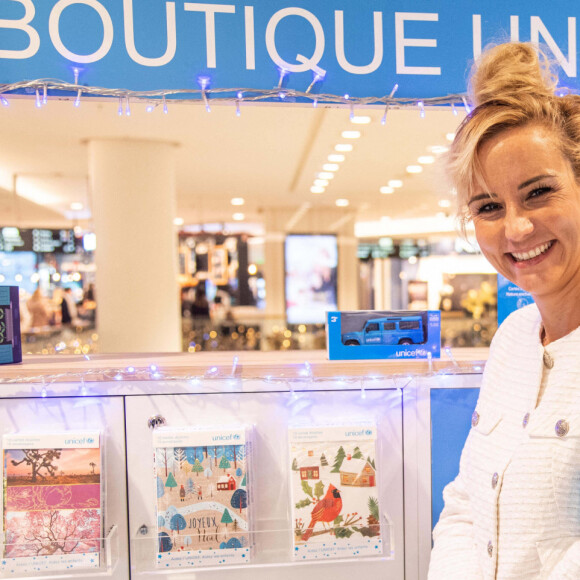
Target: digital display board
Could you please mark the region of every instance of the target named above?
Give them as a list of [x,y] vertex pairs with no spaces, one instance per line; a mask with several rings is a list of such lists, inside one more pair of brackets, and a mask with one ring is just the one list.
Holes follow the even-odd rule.
[[285,254],[286,282],[285,280],[287,323],[292,324],[324,324],[327,310],[337,310],[337,277],[338,255],[337,239],[335,235],[303,235],[293,234],[286,237]]
[[73,229],[26,229],[14,227],[4,227],[0,229],[0,251],[9,252],[24,251],[42,253],[50,253],[54,252],[59,253],[72,254],[76,252],[76,243]]

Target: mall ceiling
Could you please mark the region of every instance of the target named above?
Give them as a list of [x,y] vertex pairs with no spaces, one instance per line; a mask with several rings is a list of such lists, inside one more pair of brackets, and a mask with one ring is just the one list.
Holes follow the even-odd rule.
[[[186,225],[213,222],[232,222],[233,213],[243,213],[245,224],[262,222],[265,208],[286,208],[290,215],[304,215],[316,208],[337,210],[336,200],[348,200],[349,205],[339,209],[359,222],[377,220],[385,216],[394,219],[434,216],[439,212],[453,212],[443,206],[454,199],[444,175],[441,155],[432,152],[432,147],[448,147],[447,135],[454,132],[462,117],[449,110],[426,109],[424,119],[416,108],[389,111],[385,125],[381,124],[384,108],[354,110],[354,116],[370,116],[369,124],[352,124],[350,109],[283,105],[242,105],[240,117],[232,105],[213,106],[209,114],[202,105],[171,104],[167,115],[159,107],[148,114],[144,104],[132,103],[130,116],[118,115],[116,101],[83,101],[78,109],[70,101],[49,100],[47,105],[39,109],[32,98],[11,98],[9,107],[0,107],[0,225],[66,227],[75,223],[90,224],[90,194],[88,186],[88,149],[85,143],[92,138],[156,139],[179,143],[176,151],[178,216]],[[323,193],[311,193],[311,187],[338,144],[352,144]],[[402,180],[403,186],[391,193],[380,193],[390,180]],[[361,131],[360,139],[348,139],[341,136],[343,131]],[[432,155],[436,160],[431,164],[419,164],[419,157]],[[424,170],[417,174],[407,173],[408,165],[420,165]],[[245,205],[236,207],[231,204],[231,198],[244,197]],[[72,203],[82,204],[83,209],[71,210]]]

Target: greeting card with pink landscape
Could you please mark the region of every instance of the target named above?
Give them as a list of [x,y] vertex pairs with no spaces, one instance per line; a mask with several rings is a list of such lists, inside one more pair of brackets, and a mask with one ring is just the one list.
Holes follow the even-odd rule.
[[101,493],[101,452],[98,433],[80,435],[67,433],[44,435],[12,435],[3,437],[3,476],[5,492],[3,498],[3,518],[5,541],[0,571],[8,573],[14,570],[25,571],[60,570],[83,567],[99,567],[102,530]]

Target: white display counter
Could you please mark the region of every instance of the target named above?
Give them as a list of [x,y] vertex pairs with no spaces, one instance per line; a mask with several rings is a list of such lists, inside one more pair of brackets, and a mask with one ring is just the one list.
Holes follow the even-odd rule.
[[[357,573],[394,580],[425,579],[430,549],[431,511],[430,390],[437,388],[478,387],[487,349],[446,352],[440,361],[328,361],[324,352],[220,353],[127,355],[25,357],[24,364],[0,368],[0,422],[2,434],[40,434],[94,430],[100,431],[102,444],[103,536],[100,567],[89,570],[75,569],[29,573],[1,569],[0,577],[90,578],[104,576],[115,578],[153,578],[288,579],[293,578],[347,580]],[[251,551],[250,562],[161,568],[157,562],[159,551],[153,459],[153,427],[163,424],[162,429],[249,427],[252,433],[252,457],[248,501],[252,515],[250,527]],[[376,494],[380,508],[380,544],[374,553],[298,561],[292,550],[296,532],[291,495],[288,429],[295,426],[358,425],[366,423],[376,426]],[[345,533],[361,533],[363,522],[349,527]],[[320,527],[318,531],[336,537],[336,531]]]

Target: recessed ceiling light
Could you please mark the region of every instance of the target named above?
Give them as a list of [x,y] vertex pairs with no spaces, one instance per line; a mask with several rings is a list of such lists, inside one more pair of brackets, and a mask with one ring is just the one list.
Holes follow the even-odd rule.
[[403,181],[401,180],[389,180],[388,182],[388,186],[394,188],[399,188],[403,186]]
[[390,194],[394,193],[394,188],[392,187],[387,186],[383,186],[381,187],[380,188],[380,193],[383,194]]
[[446,135],[446,139],[451,142],[455,139],[455,133],[447,133]]
[[348,130],[342,132],[341,136],[346,139],[356,139],[360,138],[361,134],[359,131],[352,131]]
[[421,165],[410,165],[406,167],[406,168],[407,173],[414,174],[422,173],[423,169]]
[[327,163],[323,165],[323,170],[325,171],[334,172],[339,170],[339,165],[335,163]]
[[184,219],[179,217],[175,218],[174,218],[173,222],[175,226],[180,226],[184,224]]
[[430,164],[434,163],[435,159],[433,156],[429,156],[425,155],[426,156],[420,156],[417,161],[421,164]]
[[349,205],[349,201],[347,199],[341,198],[342,199],[337,199],[336,202],[335,202],[338,207],[345,207]]
[[445,153],[449,150],[448,147],[439,145],[435,145],[428,148],[430,152],[431,152],[437,155],[437,154],[441,154]]
[[322,179],[329,180],[334,178],[334,173],[330,172],[320,172],[316,175],[318,179]]
[[446,199],[440,199],[438,203],[439,207],[445,208],[449,208],[451,205],[451,201]]
[[234,221],[242,221],[245,219],[245,215],[242,213],[234,213],[232,217]]
[[334,163],[340,163],[344,161],[345,160],[345,156],[341,154],[332,154],[328,156],[328,161]]
[[320,187],[324,187],[328,186],[329,182],[328,180],[324,179],[315,179],[314,181],[314,185]]
[[74,211],[79,211],[83,209],[83,204],[79,202],[74,202],[70,204],[70,209]]
[[351,123],[356,124],[369,124],[371,121],[371,117],[367,116],[353,116],[351,119]]
[[318,194],[324,193],[325,192],[325,188],[320,186],[312,186],[310,189],[311,193]]
[[231,204],[235,206],[241,206],[245,204],[245,199],[241,197],[236,197],[231,199]]
[[349,152],[353,150],[353,145],[351,144],[337,144],[334,149],[338,152]]

